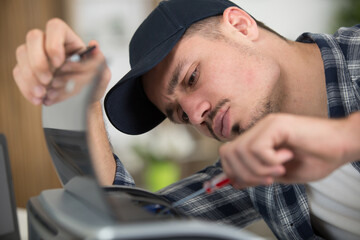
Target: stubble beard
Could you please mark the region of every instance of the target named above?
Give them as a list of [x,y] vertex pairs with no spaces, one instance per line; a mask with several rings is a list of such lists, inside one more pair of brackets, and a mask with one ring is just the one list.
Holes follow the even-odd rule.
[[[274,91],[269,95],[271,96],[266,97],[261,101],[259,103],[251,113],[252,117],[249,123],[242,127],[239,122],[233,124],[231,131],[232,135],[235,137],[243,133],[255,125],[259,121],[265,117],[269,114],[273,113],[280,112],[281,106],[285,98],[282,86],[278,84],[274,87]],[[245,55],[250,56],[254,53],[247,47],[242,46],[238,43],[226,38],[224,39],[227,43],[233,46],[236,50]],[[217,137],[212,130],[212,128],[208,126],[211,134],[214,138],[220,141]],[[224,99],[224,103],[229,101],[229,99]]]
[[237,123],[233,124],[231,132],[232,132],[232,135],[236,136],[240,135],[252,127],[259,121],[271,113],[279,112],[279,108],[277,104],[274,104],[270,99],[266,99],[266,100],[260,102],[257,107],[256,107],[252,113],[253,116],[250,122],[244,126],[240,126],[240,123]]
[[[280,81],[280,76],[279,74],[278,79],[275,84],[274,82],[273,88],[269,95],[265,96],[257,105],[251,113],[251,120],[245,126],[241,126],[239,122],[233,124],[231,131],[232,135],[235,137],[243,133],[254,126],[257,122],[266,117],[268,114],[280,112],[285,99],[286,99],[286,95],[283,90],[284,89]],[[235,45],[239,46],[236,42]],[[237,49],[241,51],[240,48]]]
[[[247,126],[241,126],[239,122],[233,124],[231,131],[232,135],[235,137],[243,133],[252,127],[260,120],[267,116],[268,114],[278,112],[280,109],[280,103],[282,100],[281,93],[281,89],[279,85],[278,88],[274,88],[275,90],[268,96],[261,100],[260,101],[251,113],[251,118],[250,122],[245,125]],[[254,53],[248,49],[243,47],[239,43],[231,41],[226,41],[230,44],[235,48],[241,53],[250,56]]]

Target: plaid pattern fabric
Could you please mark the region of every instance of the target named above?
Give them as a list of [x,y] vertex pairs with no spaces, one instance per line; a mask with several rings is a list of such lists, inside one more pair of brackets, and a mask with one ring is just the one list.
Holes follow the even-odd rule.
[[135,183],[134,180],[130,174],[126,169],[122,163],[119,159],[114,153],[113,155],[116,161],[116,168],[115,177],[113,183],[113,185],[117,185],[126,186],[135,187]]
[[[243,190],[237,190],[229,186],[221,189],[209,195],[203,194],[179,206],[185,214],[199,218],[216,221],[243,227],[259,219],[263,218],[278,239],[322,239],[314,233],[311,225],[309,209],[304,185],[294,185],[275,184],[268,186],[251,187]],[[328,99],[329,117],[333,118],[346,116],[360,109],[360,24],[351,28],[342,28],[334,35],[305,33],[296,40],[300,42],[316,43],[320,48],[325,68],[326,84]],[[174,202],[201,188],[204,181],[208,180],[222,172],[220,161],[193,175],[163,189],[157,193]],[[118,168],[114,183],[121,182],[132,183],[131,177],[124,175],[124,168],[117,158]],[[360,172],[360,161],[352,163],[354,167]],[[121,177],[128,180],[117,179]]]
[[[326,84],[328,100],[328,112],[330,118],[334,118],[347,116],[353,112],[360,111],[360,23],[350,28],[340,28],[334,35],[305,33],[298,38],[298,41],[305,42],[315,42],[320,47],[321,53],[324,63],[326,80]],[[360,162],[358,161],[351,164],[356,170],[360,172]]]
[[348,116],[351,113],[360,110],[360,24],[350,28],[340,28],[334,35],[305,33],[298,38],[298,41],[305,42],[315,42],[320,48],[322,57],[324,62],[328,103],[329,117],[332,118]]
[[[230,186],[220,189],[210,195],[203,194],[186,202],[182,205],[178,206],[183,212],[194,217],[207,220],[211,220],[234,225],[240,227],[244,227],[262,217],[265,221],[279,239],[317,239],[314,235],[311,227],[308,207],[305,193],[305,189],[303,185],[292,185],[274,184],[270,186],[266,186],[251,187],[244,190],[236,190]],[[161,190],[159,193],[171,201],[176,201],[201,188],[204,181],[208,180],[222,172],[220,161],[213,165],[191,176]]]

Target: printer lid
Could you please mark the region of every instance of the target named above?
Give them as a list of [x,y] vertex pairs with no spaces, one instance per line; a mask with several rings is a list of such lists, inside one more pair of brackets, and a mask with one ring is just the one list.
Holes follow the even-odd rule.
[[[109,216],[113,215],[111,208],[104,198],[103,191],[99,186],[96,174],[93,165],[87,139],[87,110],[93,96],[96,92],[98,83],[100,82],[105,66],[105,60],[101,60],[93,58],[88,58],[80,64],[91,66],[89,65],[95,65],[99,67],[88,70],[86,74],[71,80],[67,80],[65,88],[65,100],[54,104],[50,106],[43,106],[42,113],[42,122],[45,138],[52,161],[58,175],[59,179],[65,190]],[[55,74],[62,74],[60,67]],[[71,61],[64,64],[74,64]]]

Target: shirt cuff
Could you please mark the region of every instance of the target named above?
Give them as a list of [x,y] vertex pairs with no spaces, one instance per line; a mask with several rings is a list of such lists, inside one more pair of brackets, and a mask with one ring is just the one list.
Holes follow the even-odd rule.
[[135,187],[135,183],[134,180],[128,171],[127,171],[122,163],[118,157],[114,154],[113,155],[116,162],[116,170],[115,177],[113,183],[113,185],[121,185]]

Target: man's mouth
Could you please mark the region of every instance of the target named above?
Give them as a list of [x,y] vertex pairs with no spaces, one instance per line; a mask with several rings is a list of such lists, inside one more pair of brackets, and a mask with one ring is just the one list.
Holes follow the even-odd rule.
[[230,110],[229,112],[230,107],[228,106],[223,106],[217,113],[213,121],[213,128],[215,135],[221,138],[225,138],[225,139],[229,138],[231,134],[230,121]]

